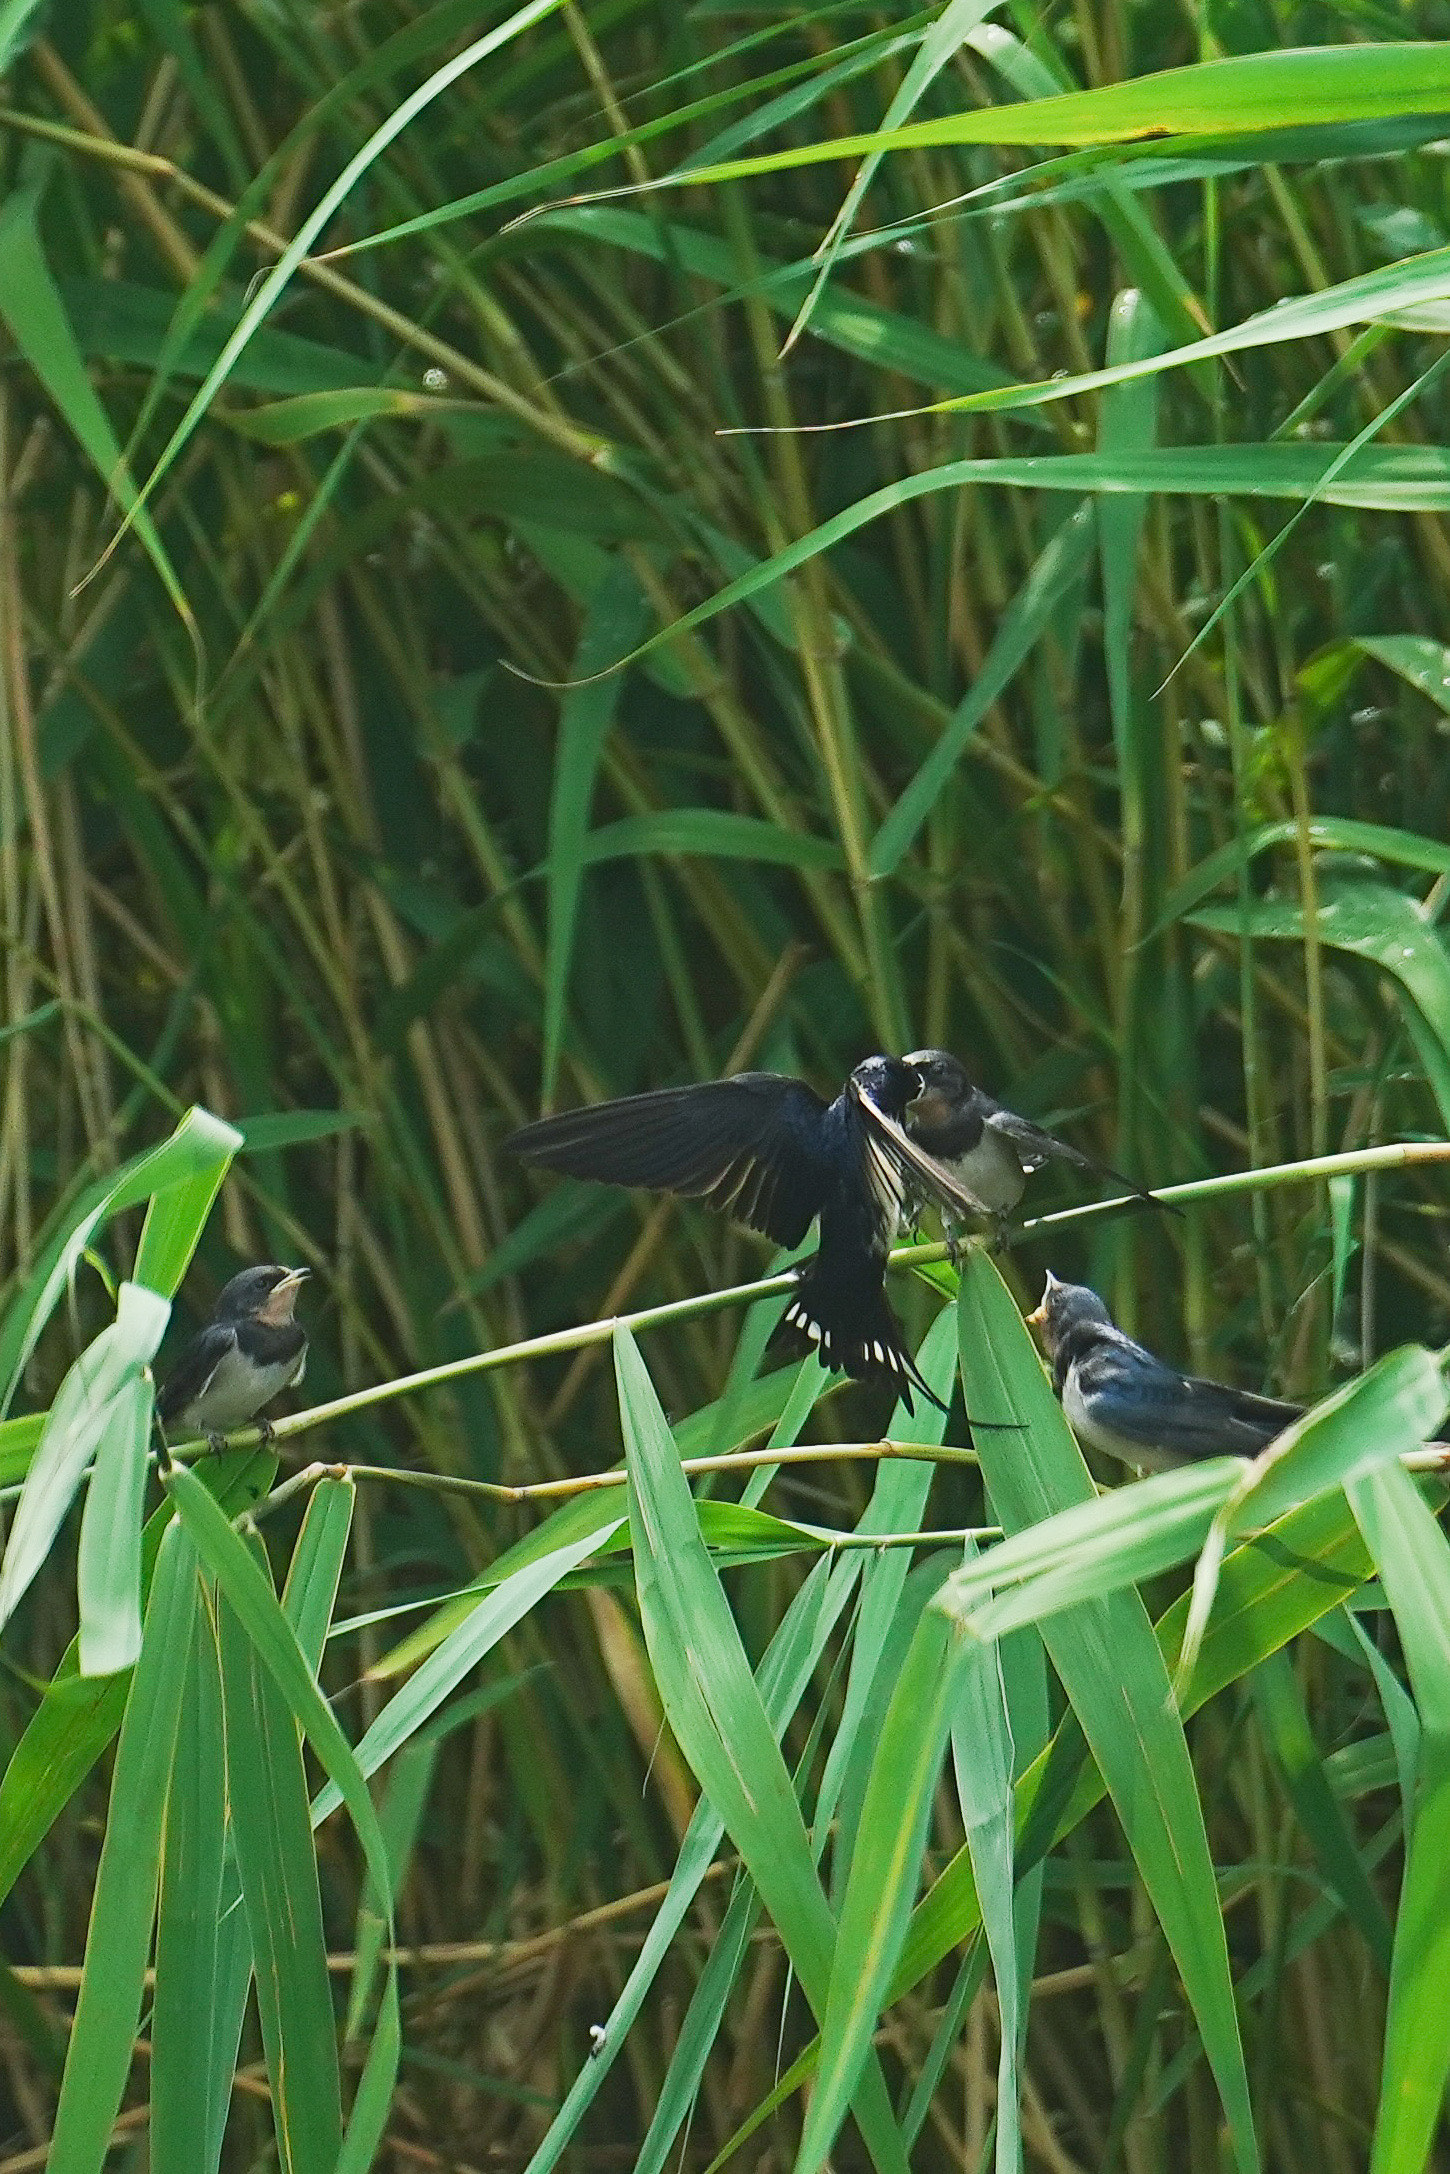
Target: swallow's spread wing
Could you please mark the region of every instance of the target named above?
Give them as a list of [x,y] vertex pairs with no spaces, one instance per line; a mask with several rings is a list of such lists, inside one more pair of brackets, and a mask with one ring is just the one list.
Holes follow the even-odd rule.
[[1010,1144],[1025,1173],[1031,1174],[1052,1160],[1058,1160],[1107,1180],[1139,1199],[1163,1206],[1158,1197],[1113,1168],[1094,1159],[1027,1119],[995,1104],[984,1120],[987,1126]]
[[223,1361],[237,1346],[237,1335],[233,1326],[211,1323],[183,1351],[158,1392],[156,1399],[156,1413],[164,1424],[177,1417],[205,1392]]
[[821,1207],[830,1173],[820,1135],[825,1103],[806,1083],[771,1073],[744,1073],[725,1080],[641,1094],[542,1119],[517,1131],[507,1145],[524,1157],[571,1176],[701,1198],[785,1246],[798,1245]]
[[1095,1425],[1123,1440],[1188,1460],[1226,1454],[1254,1456],[1302,1414],[1302,1407],[1176,1372],[1124,1338],[1122,1345],[1105,1341],[1079,1359],[1074,1372],[1078,1395]]
[[867,1171],[873,1190],[883,1202],[894,1194],[899,1205],[905,1195],[931,1202],[950,1217],[991,1220],[991,1211],[953,1172],[910,1137],[900,1122],[881,1108],[869,1095],[853,1085],[851,1091],[864,1118]]

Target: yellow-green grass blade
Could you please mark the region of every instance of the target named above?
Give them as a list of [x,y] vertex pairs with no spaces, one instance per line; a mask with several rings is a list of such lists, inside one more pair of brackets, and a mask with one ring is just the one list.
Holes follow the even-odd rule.
[[1099,1594],[1114,1593],[1194,1558],[1224,1503],[1231,1498],[1243,1470],[1239,1460],[1221,1457],[1133,1482],[1030,1523],[973,1559],[949,1580],[939,1602],[974,1638],[992,1639],[1029,1624],[1038,1624]]
[[[1143,1604],[1135,1591],[1117,1591],[1047,1619],[1043,1639],[1114,1803],[1133,1857],[1179,1969],[1224,2104],[1235,2162],[1247,2171],[1259,2162],[1217,1886],[1193,1769],[1163,1659]],[[1093,1499],[1092,1482],[1057,1404],[1028,1331],[998,1271],[981,1247],[973,1247],[964,1265],[958,1304],[962,1374],[969,1410],[980,1417],[1018,1421],[1023,1431],[979,1430],[976,1441],[988,1495],[1006,1534],[1018,1534],[1053,1513]]]
[[49,2164],[56,2174],[101,2174],[130,2068],[155,1913],[161,1843],[189,1655],[195,1631],[199,1590],[196,1554],[185,1534],[173,1525],[162,1540],[147,1613],[141,1655],[133,1674],[118,1749],[87,1941],[84,1967],[52,2136]]
[[1439,1361],[1422,1347],[1408,1347],[1385,1355],[1363,1374],[1322,1401],[1245,1467],[1213,1521],[1197,1569],[1176,1679],[1180,1691],[1190,1676],[1214,1598],[1219,1567],[1231,1539],[1267,1525],[1314,1496],[1350,1483],[1381,1465],[1398,1460],[1427,1442],[1444,1413],[1448,1394]]
[[[79,1675],[78,1639],[72,1641],[12,1753],[0,1781],[0,1901],[4,1897],[70,1798],[107,1747],[124,1715],[130,1674],[89,1678]],[[206,1461],[200,1480],[219,1500],[229,1516],[243,1511],[267,1491],[276,1470],[276,1458],[255,1453],[228,1453]],[[142,1535],[142,1601],[149,1593],[161,1537],[173,1520],[164,1504],[149,1520]]]
[[356,1483],[349,1477],[324,1476],[311,1491],[285,1582],[282,1606],[315,1675],[330,1631],[356,1500]]
[[1444,43],[1426,41],[1281,50],[1203,62],[1108,86],[947,116],[675,173],[667,178],[671,186],[733,181],[823,161],[955,144],[1090,145],[1187,134],[1246,135],[1282,128],[1288,113],[1302,126],[1422,113],[1450,113],[1450,64]]
[[1346,1490],[1395,1616],[1422,1728],[1415,1804],[1395,1929],[1380,2097],[1370,2161],[1371,2174],[1418,2174],[1432,2155],[1450,2069],[1450,2012],[1444,1994],[1450,1971],[1450,1546],[1410,1473],[1393,1463],[1352,1482]]
[[[825,2005],[836,1929],[814,1868],[801,1810],[714,1567],[701,1541],[695,1508],[672,1435],[632,1338],[623,1327],[615,1331],[616,1370],[629,1480],[629,1505],[641,1615],[656,1682],[676,1740],[721,1814],[789,1954],[804,1991],[819,2016]],[[876,2166],[902,2168],[906,2161],[879,2065],[868,2055],[852,2106]]]
[[620,665],[628,663],[741,603],[875,521],[924,496],[989,483],[1068,493],[1178,494],[1217,498],[1232,494],[1401,511],[1450,510],[1450,454],[1437,445],[1365,446],[1345,465],[1343,444],[1268,442],[1157,446],[1137,449],[1048,455],[998,455],[958,460],[912,474],[868,494],[788,544],[661,629]]
[[[381,1710],[359,1741],[353,1756],[361,1774],[372,1775],[419,1730],[471,1670],[574,1568],[597,1549],[623,1522],[617,1494],[612,1511],[606,1510],[600,1523],[583,1520],[584,1535],[554,1546],[536,1559],[527,1560],[491,1591],[484,1593]],[[316,1826],[343,1801],[340,1786],[334,1779],[319,1794],[312,1810]]]
[[[946,67],[969,36],[997,4],[997,0],[948,0],[948,4],[924,32],[919,46],[891,97],[881,124],[882,135],[901,127],[938,75]],[[818,271],[784,343],[783,352],[789,351],[811,320],[819,296],[826,285],[883,154],[880,149],[866,154],[818,251]]]
[[[1180,1708],[1185,1717],[1340,1604],[1371,1574],[1372,1563],[1343,1494],[1320,1495],[1229,1555],[1221,1570],[1216,1607]],[[968,1852],[964,1848],[947,1866],[917,1908],[892,1990],[893,1998],[906,1991],[959,1942],[977,1929],[979,1917]],[[1042,1847],[1070,1832],[1103,1797],[1105,1784],[1096,1767],[1089,1764],[1061,1803],[1053,1806]],[[1168,1668],[1176,1667],[1191,1600],[1186,1593],[1160,1618],[1154,1633]],[[1018,1832],[1021,1836],[1051,1767],[1053,1746],[1019,1784]]]
[[217,1608],[225,1718],[228,1810],[248,1925],[279,2159],[284,2174],[332,2174],[341,2147],[342,2117],[336,2034],[300,1734],[292,1711],[224,1594]]

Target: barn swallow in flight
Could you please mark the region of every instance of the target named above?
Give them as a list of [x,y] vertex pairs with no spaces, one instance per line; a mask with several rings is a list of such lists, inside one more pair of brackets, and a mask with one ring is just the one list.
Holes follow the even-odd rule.
[[1080,1442],[1144,1470],[1165,1470],[1219,1455],[1256,1456],[1288,1426],[1302,1417],[1305,1407],[1239,1390],[1182,1372],[1164,1363],[1114,1325],[1102,1300],[1089,1288],[1062,1282],[1049,1272],[1042,1302],[1027,1320],[1042,1331],[1051,1362],[1054,1387],[1070,1425]]
[[303,1378],[307,1349],[306,1333],[294,1315],[297,1292],[309,1269],[264,1265],[241,1271],[222,1288],[210,1321],[184,1350],[157,1393],[156,1412],[163,1425],[204,1435],[215,1448],[228,1433],[259,1420],[265,1439],[271,1433],[269,1422],[259,1416],[275,1396]]
[[[907,1138],[938,1166],[948,1171],[973,1204],[976,1215],[991,1222],[1000,1236],[1008,1217],[1019,1202],[1030,1175],[1054,1159],[1111,1181],[1144,1202],[1163,1205],[1155,1195],[998,1103],[973,1083],[961,1062],[945,1051],[929,1049],[912,1053],[904,1061],[921,1082],[904,1115]],[[950,1246],[955,1247],[954,1218],[938,1196],[937,1202],[947,1219]]]
[[518,1130],[507,1144],[523,1157],[568,1175],[700,1198],[785,1247],[798,1246],[815,1218],[821,1223],[818,1251],[802,1265],[781,1326],[814,1344],[822,1364],[861,1379],[888,1379],[910,1412],[913,1388],[938,1404],[906,1350],[884,1294],[884,1265],[910,1196],[928,1194],[948,1213],[971,1215],[976,1203],[946,1170],[909,1139],[902,1121],[920,1078],[908,1063],[878,1054],[858,1065],[830,1104],[798,1078],[752,1071],[717,1081],[640,1094],[541,1119]]

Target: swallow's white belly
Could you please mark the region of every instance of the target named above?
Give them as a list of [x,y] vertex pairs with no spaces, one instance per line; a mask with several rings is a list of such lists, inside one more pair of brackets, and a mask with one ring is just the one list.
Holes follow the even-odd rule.
[[263,1368],[246,1361],[235,1345],[227,1350],[199,1394],[178,1415],[183,1425],[221,1435],[251,1423],[273,1398],[285,1388],[302,1379],[305,1367],[306,1347],[289,1359]]
[[1015,1208],[1025,1188],[1025,1175],[1010,1145],[986,1125],[975,1148],[953,1160],[953,1167],[960,1175],[963,1183],[989,1216],[1004,1216]]
[[1185,1461],[1181,1456],[1117,1434],[1092,1419],[1081,1395],[1075,1370],[1069,1372],[1062,1394],[1062,1408],[1075,1435],[1081,1444],[1126,1463],[1142,1471],[1158,1471],[1176,1469]]

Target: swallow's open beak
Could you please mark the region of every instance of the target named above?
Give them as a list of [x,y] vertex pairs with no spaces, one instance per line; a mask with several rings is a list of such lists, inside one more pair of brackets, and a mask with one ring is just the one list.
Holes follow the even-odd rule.
[[298,1267],[287,1271],[277,1282],[258,1311],[258,1319],[269,1326],[280,1327],[290,1324],[293,1318],[296,1293],[303,1281],[310,1276],[311,1270],[305,1267]]
[[1058,1281],[1052,1273],[1048,1271],[1042,1298],[1037,1308],[1025,1317],[1026,1323],[1029,1327],[1039,1331],[1045,1331],[1047,1323],[1047,1309],[1052,1292]]

